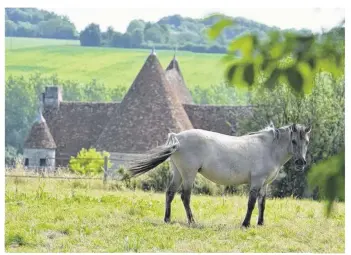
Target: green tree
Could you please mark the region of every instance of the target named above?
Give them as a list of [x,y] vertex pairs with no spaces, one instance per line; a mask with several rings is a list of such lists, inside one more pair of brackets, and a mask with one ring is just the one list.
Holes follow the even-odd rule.
[[81,46],[100,46],[101,44],[101,35],[100,26],[94,23],[90,23],[80,34],[80,42]]
[[132,20],[129,24],[127,28],[127,32],[131,34],[134,34],[132,33],[136,30],[140,30],[143,31],[145,27],[145,22],[142,20]]
[[5,36],[15,36],[17,33],[17,27],[16,23],[10,20],[6,20],[5,23]]
[[159,25],[157,24],[153,25],[151,25],[151,26],[147,28],[147,26],[145,27],[144,34],[144,38],[146,42],[160,43],[164,43],[165,39],[162,35],[163,35],[163,31]]
[[139,29],[135,29],[131,34],[131,46],[134,47],[140,47],[144,41],[144,37],[143,30]]

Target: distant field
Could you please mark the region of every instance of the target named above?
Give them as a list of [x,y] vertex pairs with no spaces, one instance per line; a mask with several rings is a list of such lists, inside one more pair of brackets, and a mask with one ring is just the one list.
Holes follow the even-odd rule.
[[5,37],[5,46],[6,50],[13,50],[23,48],[27,48],[43,46],[56,45],[79,45],[79,41],[77,40],[69,40],[53,39],[33,38],[10,37],[9,37]]
[[[47,75],[56,73],[60,79],[71,80],[86,82],[96,79],[103,82],[108,86],[130,86],[150,52],[150,50],[109,48],[84,47],[69,45],[76,42],[43,39],[13,38],[11,48],[9,45],[10,38],[6,38],[5,68],[6,76],[13,75],[22,75],[26,76],[36,72],[40,72]],[[224,65],[221,69],[221,59],[223,55],[219,54],[203,54],[188,52],[178,52],[177,57],[186,82],[189,87],[196,85],[207,86],[216,85],[223,80]],[[173,51],[156,50],[157,55],[163,67],[166,68],[173,56]]]
[[39,179],[24,179],[6,178],[5,201],[5,252],[68,252],[72,253],[85,252],[181,252],[185,253],[192,252],[239,252],[283,253],[288,252],[301,253],[345,253],[345,203],[337,203],[331,218],[324,218],[324,204],[308,200],[296,200],[291,198],[267,200],[265,226],[260,227],[256,226],[257,214],[257,205],[253,213],[252,227],[246,230],[241,229],[240,225],[246,212],[247,204],[247,196],[192,196],[191,206],[197,224],[188,228],[184,208],[178,193],[172,204],[172,224],[163,224],[165,194],[138,191],[116,190],[117,182],[112,182],[103,186],[101,181]]

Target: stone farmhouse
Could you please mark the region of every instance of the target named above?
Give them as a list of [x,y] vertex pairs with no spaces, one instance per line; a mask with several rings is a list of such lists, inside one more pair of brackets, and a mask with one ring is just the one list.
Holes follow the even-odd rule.
[[86,102],[64,101],[62,97],[62,91],[60,87],[46,87],[42,96],[41,109],[24,143],[24,150],[25,166],[30,167],[39,167],[52,168],[60,166],[67,166],[70,157],[75,156],[83,148],[95,148],[99,151],[109,151],[114,168],[130,160],[136,158],[148,150],[164,143],[169,132],[178,132],[189,129],[198,128],[230,135],[236,135],[237,122],[239,118],[244,118],[251,114],[251,108],[244,106],[222,106],[194,104],[191,94],[187,88],[178,62],[175,56],[170,62],[168,66],[164,71],[153,49],[146,60],[127,93],[121,102]]

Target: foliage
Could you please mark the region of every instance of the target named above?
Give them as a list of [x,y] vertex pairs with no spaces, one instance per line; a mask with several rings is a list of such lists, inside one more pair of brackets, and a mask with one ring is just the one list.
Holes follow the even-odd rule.
[[101,35],[100,26],[94,23],[90,23],[80,34],[80,37],[79,37],[81,45],[82,46],[100,46],[101,44]]
[[[216,39],[214,44],[208,40],[206,30],[216,36],[216,29],[211,29],[211,25],[216,24],[218,18],[193,19],[177,15],[173,15],[161,18],[158,22],[148,22],[138,19],[130,22],[125,33],[114,31],[109,27],[106,32],[101,32],[102,41],[100,45],[108,47],[135,48],[151,48],[154,46],[158,49],[173,49],[176,47],[180,50],[196,52],[219,53],[227,53],[227,43],[232,39],[242,35],[249,30],[260,38],[264,38],[269,31],[273,30],[273,28],[253,21],[242,18],[227,18],[227,23],[233,23],[233,21],[241,26],[233,28],[229,27],[223,31],[225,32]],[[11,24],[8,24],[10,30]]]
[[63,96],[65,100],[78,101],[120,101],[126,92],[123,87],[110,88],[106,87],[103,83],[93,80],[85,84],[74,81],[60,79],[56,76],[42,76],[39,72],[26,78],[9,76],[6,80],[5,85],[5,105],[6,109],[5,114],[5,145],[15,147],[21,154],[25,136],[26,136],[29,131],[35,118],[39,104],[39,95],[45,90],[45,86],[61,86],[63,90]]
[[[104,172],[104,158],[109,156],[111,155],[107,152],[103,151],[104,152],[99,152],[94,148],[87,149],[83,148],[77,155],[76,157],[71,157],[70,161],[69,162],[69,167],[74,173],[86,175],[96,175]],[[112,163],[108,159],[107,166],[109,169],[112,165]]]
[[144,177],[142,179],[140,183],[142,185],[140,185],[143,190],[152,190],[157,192],[164,191],[166,190],[168,186],[171,179],[171,173],[169,163],[170,162],[166,161],[158,166],[157,168],[150,172]]
[[[304,98],[299,97],[291,92],[291,88],[287,85],[278,86],[273,90],[269,90],[262,84],[252,91],[249,102],[249,104],[260,106],[253,108],[253,116],[240,122],[238,131],[242,134],[252,131],[260,130],[271,121],[278,127],[284,126],[290,123],[302,123],[306,125],[312,125],[312,134],[307,154],[307,158],[308,166],[314,165],[320,161],[338,153],[344,149],[344,82],[336,81],[329,75],[325,74],[320,74],[315,79],[312,93]],[[283,169],[286,174],[285,177],[274,182],[272,186],[272,195],[276,197],[282,197],[289,196],[302,197],[309,196],[307,186],[306,177],[305,173],[295,171],[293,163],[289,162]],[[308,167],[305,171],[308,173]]]
[[28,37],[54,38],[59,39],[77,39],[77,32],[74,24],[70,21],[68,17],[64,16],[60,16],[52,12],[41,10],[34,8],[5,8],[5,36]]
[[[258,80],[263,78],[266,87],[273,89],[277,81],[286,82],[294,89],[294,92],[302,95],[310,93],[312,89],[313,77],[317,72],[326,71],[337,77],[342,76],[344,71],[345,56],[344,27],[338,27],[328,32],[320,34],[314,34],[310,32],[298,32],[274,30],[269,32],[267,38],[260,41],[258,36],[249,32],[233,40],[229,43],[228,47],[229,53],[225,56],[224,61],[228,63],[227,75],[227,79],[237,86],[247,86],[251,87],[258,84]],[[232,24],[227,17],[222,17],[213,25],[209,31],[209,37],[214,38],[220,34],[223,29]]]
[[[345,197],[345,153],[343,152],[335,156],[331,157],[327,160],[325,160],[316,166],[313,167],[309,173],[308,179],[310,187],[319,187],[319,192],[322,198],[328,200],[326,211],[327,209],[327,215],[330,215],[333,203],[331,201],[338,200],[344,201]],[[342,169],[342,174],[337,173],[339,169]]]
[[6,146],[5,149],[5,166],[10,165],[14,166],[15,165],[17,160],[19,156],[15,147],[11,146]]
[[[229,54],[223,59],[228,65],[226,77],[229,81],[237,86],[242,86],[251,88],[257,86],[263,82],[265,87],[273,90],[278,84],[283,87],[285,82],[293,90],[288,93],[288,97],[294,93],[302,97],[310,93],[313,89],[313,79],[315,75],[321,72],[327,72],[331,74],[336,78],[344,78],[345,50],[345,28],[343,23],[327,32],[320,34],[313,34],[310,32],[303,31],[299,33],[295,31],[284,31],[286,32],[274,31],[270,32],[265,40],[260,41],[256,35],[249,33],[233,40],[229,45]],[[334,166],[337,170],[328,172],[329,178],[324,183],[327,193],[333,194],[328,196],[330,203],[336,197],[335,193],[342,193],[341,188],[333,186],[336,179],[343,180],[345,176],[343,166],[341,162]],[[220,17],[212,27],[212,34],[217,35],[228,25],[228,22],[222,22],[228,18],[221,15],[216,15]],[[339,143],[338,151],[339,155],[338,159],[343,160],[344,145]],[[316,122],[317,130],[325,124]],[[343,123],[343,119],[337,114],[339,121]],[[340,192],[336,192],[332,189],[340,189]],[[316,183],[316,179],[311,181]],[[322,172],[323,167],[319,168]],[[334,154],[326,154],[329,156]]]

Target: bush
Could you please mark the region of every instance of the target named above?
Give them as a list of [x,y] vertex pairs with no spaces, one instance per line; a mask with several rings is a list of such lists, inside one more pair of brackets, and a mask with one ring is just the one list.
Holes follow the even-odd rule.
[[[77,157],[71,157],[71,158],[69,162],[69,166],[70,170],[74,172],[74,173],[86,175],[96,175],[101,173],[104,172],[104,157],[109,157],[110,155],[109,153],[105,151],[101,153],[96,151],[96,149],[92,148],[88,150],[84,148],[78,153]],[[109,169],[112,165],[112,164],[108,159],[108,167]]]
[[341,152],[344,148],[344,99],[344,81],[336,81],[332,76],[325,73],[321,73],[315,77],[313,90],[310,95],[303,97],[299,97],[293,94],[290,88],[285,84],[277,84],[276,89],[271,91],[266,89],[259,85],[257,89],[253,90],[250,101],[250,105],[261,105],[254,108],[252,118],[248,118],[239,122],[239,133],[243,134],[261,129],[272,120],[276,127],[279,127],[294,123],[308,124],[312,125],[312,131],[309,145],[306,157],[307,165],[305,172],[300,173],[295,171],[294,166],[290,161],[284,165],[283,170],[286,174],[284,178],[274,181],[271,186],[271,192],[274,197],[284,197],[288,196],[301,197],[312,197],[311,191],[308,188],[308,184],[306,176],[309,172],[309,169],[319,162]]
[[171,179],[171,173],[169,163],[170,162],[166,161],[161,164],[153,170],[146,175],[141,181],[138,186],[143,190],[151,190],[155,191],[160,192],[166,191],[167,188]]

